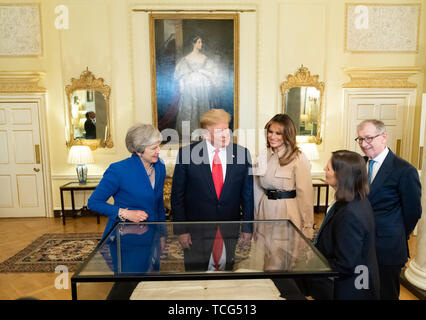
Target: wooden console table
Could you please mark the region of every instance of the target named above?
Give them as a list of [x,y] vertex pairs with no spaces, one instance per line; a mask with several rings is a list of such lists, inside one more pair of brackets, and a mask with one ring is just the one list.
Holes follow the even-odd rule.
[[[88,181],[87,183],[83,184],[81,184],[77,182],[70,182],[65,184],[60,187],[61,199],[61,203],[62,215],[63,225],[67,224],[66,223],[65,217],[64,200],[63,195],[64,191],[70,191],[71,195],[71,199],[73,216],[74,218],[75,214],[75,208],[74,191],[95,190],[99,183],[99,181]],[[100,217],[99,213],[95,213],[97,214],[97,224],[100,224]],[[85,206],[82,207],[85,208]]]
[[318,178],[314,179],[312,179],[313,187],[315,188],[316,186],[317,190],[317,202],[315,206],[314,204],[314,213],[318,213],[321,212],[320,209],[321,208],[320,203],[321,188],[325,188],[326,195],[325,204],[325,208],[324,212],[327,212],[328,206],[329,189],[329,185],[325,182],[325,180]]

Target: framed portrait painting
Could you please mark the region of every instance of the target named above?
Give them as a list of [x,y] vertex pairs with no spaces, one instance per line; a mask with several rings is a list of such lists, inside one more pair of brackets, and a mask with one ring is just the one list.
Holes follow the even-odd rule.
[[179,135],[179,142],[189,138],[192,132],[199,128],[200,117],[206,112],[213,108],[221,108],[231,114],[230,130],[235,130],[238,126],[238,37],[239,31],[238,14],[150,14],[150,43],[153,121],[160,131],[167,129],[175,129]]

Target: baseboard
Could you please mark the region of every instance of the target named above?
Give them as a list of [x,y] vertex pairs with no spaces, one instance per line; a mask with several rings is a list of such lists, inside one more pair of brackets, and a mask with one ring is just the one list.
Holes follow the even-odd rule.
[[[87,216],[88,217],[96,217],[97,215],[97,213],[92,211],[86,207],[87,208],[82,207],[84,208],[77,209],[74,211],[70,209],[71,210],[64,210],[65,214],[65,217],[81,216],[83,217]],[[54,218],[61,218],[62,216],[62,211],[60,210],[54,210]]]
[[400,277],[400,281],[403,286],[414,295],[420,299],[421,300],[426,300],[426,290],[423,290],[417,287],[412,284],[406,279],[405,274],[406,267],[404,267],[401,272]]

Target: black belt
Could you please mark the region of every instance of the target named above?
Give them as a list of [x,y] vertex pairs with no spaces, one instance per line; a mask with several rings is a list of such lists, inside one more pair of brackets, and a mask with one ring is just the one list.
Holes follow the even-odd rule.
[[287,191],[283,190],[265,190],[265,194],[267,195],[268,199],[275,200],[279,199],[294,198],[296,197],[296,190]]

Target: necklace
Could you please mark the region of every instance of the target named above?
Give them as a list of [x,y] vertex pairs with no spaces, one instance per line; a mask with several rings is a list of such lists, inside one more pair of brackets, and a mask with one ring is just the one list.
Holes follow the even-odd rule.
[[152,173],[153,175],[154,169],[154,165],[152,164],[150,164],[150,166],[148,170],[147,171],[148,176],[151,177]]

